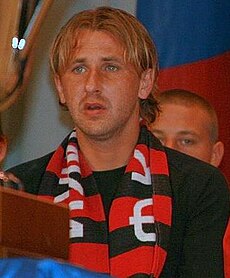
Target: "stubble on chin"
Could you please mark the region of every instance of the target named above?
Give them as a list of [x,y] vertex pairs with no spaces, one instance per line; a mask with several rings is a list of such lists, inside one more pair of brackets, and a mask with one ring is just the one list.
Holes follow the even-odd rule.
[[113,139],[113,140],[117,137],[119,138],[121,133],[123,129],[122,126],[118,125],[112,126],[111,121],[112,120],[107,120],[105,121],[95,122],[85,123],[84,125],[80,124],[76,125],[76,132],[77,136],[83,137],[93,141],[96,142],[104,142]]

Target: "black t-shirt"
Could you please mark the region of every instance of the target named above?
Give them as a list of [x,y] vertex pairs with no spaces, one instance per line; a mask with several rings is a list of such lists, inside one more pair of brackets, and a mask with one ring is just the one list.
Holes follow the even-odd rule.
[[125,166],[119,168],[111,170],[103,171],[97,171],[93,172],[93,175],[96,181],[98,189],[102,197],[102,199],[104,207],[107,220],[108,220],[108,217],[111,204],[115,193],[120,183],[125,171]]

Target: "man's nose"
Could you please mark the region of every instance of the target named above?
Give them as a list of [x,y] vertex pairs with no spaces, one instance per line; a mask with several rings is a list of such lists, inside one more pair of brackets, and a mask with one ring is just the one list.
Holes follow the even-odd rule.
[[91,93],[99,93],[100,91],[101,81],[102,77],[98,70],[94,69],[93,69],[88,72],[85,85],[86,92]]

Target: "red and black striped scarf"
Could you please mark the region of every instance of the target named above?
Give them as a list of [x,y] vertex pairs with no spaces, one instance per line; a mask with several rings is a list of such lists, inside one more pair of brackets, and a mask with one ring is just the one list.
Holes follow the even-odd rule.
[[142,125],[137,145],[123,175],[121,183],[118,187],[109,212],[109,223],[107,223],[103,207],[102,199],[97,187],[92,171],[87,164],[78,146],[75,130],[66,138],[53,155],[47,167],[41,186],[39,195],[51,199],[57,203],[67,203],[70,210],[70,262],[77,265],[97,272],[106,273],[116,277],[134,277],[139,275],[155,277],[159,277],[165,262],[170,231],[172,210],[171,191],[169,182],[167,158],[163,148],[146,128]]

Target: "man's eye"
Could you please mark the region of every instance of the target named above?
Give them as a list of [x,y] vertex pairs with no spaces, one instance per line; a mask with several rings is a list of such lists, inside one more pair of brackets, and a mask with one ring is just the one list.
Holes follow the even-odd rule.
[[77,66],[79,67],[75,67],[73,70],[74,72],[80,74],[85,72],[86,71],[85,67],[81,66]]
[[105,67],[106,71],[113,71],[113,72],[118,70],[118,67],[113,65],[108,65]]
[[193,145],[194,144],[194,140],[193,140],[186,138],[181,140],[182,145]]

